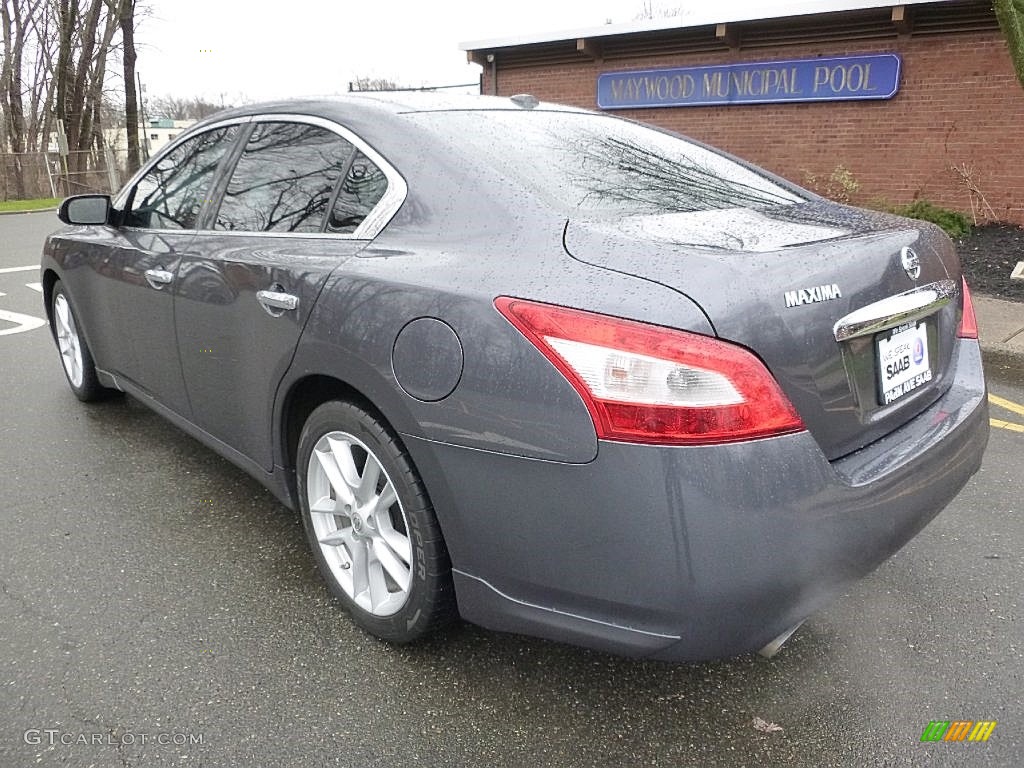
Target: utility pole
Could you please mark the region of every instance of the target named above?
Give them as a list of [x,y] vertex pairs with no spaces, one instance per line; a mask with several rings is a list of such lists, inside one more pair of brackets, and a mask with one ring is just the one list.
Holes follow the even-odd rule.
[[149,159],[149,138],[148,127],[145,115],[144,100],[144,87],[141,80],[141,74],[137,73],[138,97],[140,121],[143,127],[143,133],[144,139],[140,144],[144,156],[142,160],[144,162]]

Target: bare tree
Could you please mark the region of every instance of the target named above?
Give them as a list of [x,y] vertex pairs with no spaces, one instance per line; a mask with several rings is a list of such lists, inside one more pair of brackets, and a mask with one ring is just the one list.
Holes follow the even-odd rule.
[[366,76],[358,76],[356,80],[349,83],[349,91],[389,91],[396,90],[400,87],[394,81],[384,78],[373,78]]
[[211,103],[200,97],[184,98],[171,95],[166,95],[161,97],[151,98],[148,103],[151,114],[174,120],[199,120],[234,105],[224,103],[223,98],[220,104]]
[[52,130],[56,80],[53,76],[58,43],[56,18],[53,2],[48,2],[31,16],[33,45],[30,50],[32,60],[29,66],[31,70],[31,80],[28,90],[28,130],[26,144],[26,151],[40,151],[46,148]]
[[136,62],[137,58],[134,41],[136,0],[109,0],[117,5],[116,11],[122,38],[123,53],[122,51],[125,100],[126,134],[128,153],[128,172],[133,173],[140,167],[139,120],[138,97],[136,87]]
[[1,0],[0,5],[0,24],[2,28],[4,64],[0,73],[0,104],[3,114],[5,141],[15,155],[15,194],[24,198],[26,189],[19,155],[26,152],[26,125],[23,96],[23,57],[27,38],[31,25],[30,21],[42,0]]
[[[68,160],[69,169],[74,172],[86,169],[85,158],[81,153],[89,148],[92,140],[91,125],[93,110],[87,100],[91,91],[91,76],[95,73],[93,57],[97,50],[97,34],[104,5],[103,0],[85,0],[88,4],[83,12],[79,7],[78,0],[61,0],[62,12],[62,25],[61,36],[62,46],[66,43],[68,51],[62,51],[64,67],[58,67],[57,116],[63,120],[69,148],[72,152]],[[71,24],[71,29],[64,30],[63,24]],[[100,55],[105,57],[107,51],[100,49]],[[60,78],[66,80],[61,88]]]
[[[121,118],[112,119],[104,104],[108,79],[108,59],[122,53],[126,74],[126,109],[136,102],[134,69],[135,63],[134,31],[138,0],[0,0],[0,33],[3,45],[0,62],[0,149],[18,153],[42,152],[48,147],[57,119],[62,122],[70,152],[67,168],[71,173],[92,171],[97,165],[97,149],[103,146],[103,128],[121,123]],[[27,191],[22,175],[21,154],[15,154],[15,160],[4,172],[14,177],[14,194],[21,196]],[[137,114],[130,116],[129,144],[138,147]]]
[[652,20],[656,18],[668,18],[679,17],[689,15],[692,11],[682,6],[675,6],[668,8],[655,8],[655,3],[651,0],[645,0],[642,4],[642,10],[634,16],[634,21],[645,20]]

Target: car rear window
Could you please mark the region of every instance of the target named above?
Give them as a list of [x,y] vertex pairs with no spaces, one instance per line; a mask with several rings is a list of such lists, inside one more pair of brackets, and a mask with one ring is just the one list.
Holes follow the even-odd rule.
[[798,203],[804,198],[758,171],[690,141],[631,122],[597,114],[567,112],[494,110],[418,113],[407,116],[508,176],[544,195],[565,210],[599,218],[663,212],[686,212],[730,208],[761,208]]

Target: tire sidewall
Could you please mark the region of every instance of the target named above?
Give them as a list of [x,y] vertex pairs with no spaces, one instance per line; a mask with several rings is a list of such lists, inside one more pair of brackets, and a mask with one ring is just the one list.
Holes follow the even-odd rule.
[[[353,404],[342,402],[329,402],[317,408],[309,417],[300,436],[296,465],[296,477],[300,511],[306,536],[319,570],[333,596],[338,599],[361,627],[378,637],[395,642],[411,642],[426,632],[441,587],[436,576],[426,565],[436,556],[437,537],[430,528],[436,525],[430,503],[410,461],[393,436],[372,416]],[[396,613],[389,616],[374,616],[352,600],[334,577],[323,555],[313,528],[307,493],[307,471],[313,448],[323,435],[334,431],[347,432],[360,440],[376,457],[393,485],[404,512],[412,547],[411,582],[406,603]]]

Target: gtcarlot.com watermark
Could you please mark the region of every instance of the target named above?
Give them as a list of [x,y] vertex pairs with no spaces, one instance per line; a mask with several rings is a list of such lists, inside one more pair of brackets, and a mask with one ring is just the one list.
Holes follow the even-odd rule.
[[204,744],[204,734],[198,733],[174,731],[162,732],[74,732],[57,729],[42,729],[32,728],[24,731],[23,740],[27,745],[64,746],[131,746],[135,745],[192,746]]

